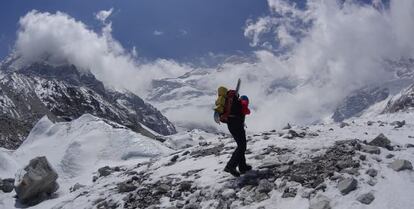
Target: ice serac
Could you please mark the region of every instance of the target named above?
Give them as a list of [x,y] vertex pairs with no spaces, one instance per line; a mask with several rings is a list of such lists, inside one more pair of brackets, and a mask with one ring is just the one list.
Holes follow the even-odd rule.
[[19,69],[12,68],[10,65],[2,64],[1,69],[3,76],[0,80],[0,146],[10,149],[16,149],[26,137],[33,126],[40,118],[46,115],[53,121],[70,121],[77,118],[86,113],[91,114],[118,123],[147,136],[154,138],[154,134],[141,126],[142,124],[160,134],[165,135],[176,133],[174,125],[155,108],[151,105],[143,101],[139,96],[127,91],[119,91],[107,88],[90,73],[84,72],[80,72],[75,66],[71,65],[54,66],[44,63],[36,63]]

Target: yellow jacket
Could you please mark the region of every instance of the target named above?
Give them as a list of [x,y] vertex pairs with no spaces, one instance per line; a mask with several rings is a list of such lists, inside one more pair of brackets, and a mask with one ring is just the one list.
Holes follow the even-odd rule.
[[222,114],[224,111],[225,102],[227,94],[227,88],[220,86],[218,89],[218,97],[215,103],[216,106],[215,106],[214,110],[219,113]]

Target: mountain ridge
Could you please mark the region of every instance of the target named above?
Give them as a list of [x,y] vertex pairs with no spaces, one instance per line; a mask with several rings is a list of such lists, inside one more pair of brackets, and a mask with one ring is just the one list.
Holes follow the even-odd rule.
[[5,62],[0,68],[3,75],[0,78],[0,112],[2,116],[0,122],[2,125],[0,136],[0,146],[7,148],[15,149],[22,142],[29,132],[31,128],[40,118],[46,115],[54,121],[69,121],[77,118],[86,113],[89,113],[121,124],[152,138],[157,136],[141,126],[142,124],[163,135],[167,135],[176,133],[174,125],[154,107],[133,93],[126,90],[122,92],[106,88],[103,83],[97,80],[91,73],[80,71],[73,65],[65,65],[53,66],[47,63],[42,62],[34,63],[18,69],[14,69],[10,63]]

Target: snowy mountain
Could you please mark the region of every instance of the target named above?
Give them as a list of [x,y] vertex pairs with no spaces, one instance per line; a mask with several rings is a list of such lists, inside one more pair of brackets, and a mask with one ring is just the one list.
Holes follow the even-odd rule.
[[72,65],[53,66],[45,63],[35,63],[17,70],[11,63],[5,62],[1,67],[2,76],[0,78],[0,146],[7,148],[13,149],[17,148],[27,135],[35,123],[42,117],[47,114],[52,121],[69,121],[77,118],[86,113],[92,114],[99,117],[124,125],[136,131],[148,136],[154,137],[154,135],[149,129],[164,135],[172,134],[176,132],[174,125],[155,108],[136,95],[126,90],[121,92],[107,88],[90,73],[81,72]]
[[[16,150],[0,149],[0,177],[5,185],[11,181],[20,182],[12,177],[32,159],[44,155],[59,176],[57,182],[60,186],[55,195],[35,205],[28,207],[33,209],[48,208],[64,209],[75,208],[200,208],[261,208],[302,209],[330,208],[347,209],[351,206],[358,209],[376,208],[383,209],[394,208],[403,209],[412,207],[411,197],[414,190],[414,174],[412,170],[414,140],[414,124],[412,108],[412,86],[404,88],[411,80],[407,79],[405,83],[401,80],[391,81],[381,88],[367,88],[361,93],[356,95],[350,104],[356,111],[340,123],[323,123],[306,126],[294,126],[281,130],[272,130],[248,134],[246,159],[255,168],[237,179],[222,171],[236,145],[232,136],[220,133],[208,133],[200,130],[184,131],[154,140],[134,132],[128,126],[87,114],[68,122],[54,122],[45,116],[37,123],[21,146]],[[170,102],[168,98],[163,101],[161,95],[172,94],[188,102],[195,98],[209,97],[208,92],[198,88],[199,94],[185,94],[185,85],[189,87],[197,81],[193,72],[181,78],[162,80],[155,89],[164,93],[154,97],[153,101]],[[23,207],[14,197],[15,191],[4,193],[0,192],[0,208],[10,208]],[[17,73],[6,72],[4,78],[21,79],[23,84],[42,83],[41,77],[34,81],[24,77],[23,70],[17,78]],[[64,120],[62,116],[54,114],[50,108],[51,116],[58,120]],[[27,94],[30,88],[21,88],[20,94]],[[99,92],[99,86],[90,85],[90,89]],[[38,95],[53,95],[50,89]],[[359,102],[365,105],[359,109]],[[104,106],[106,101],[99,100]],[[192,87],[197,90],[198,84]]]
[[[346,209],[350,207],[365,209],[411,208],[414,189],[414,175],[409,166],[401,166],[400,162],[414,162],[413,147],[414,126],[413,113],[399,113],[358,119],[340,126],[336,123],[315,125],[306,127],[295,126],[286,130],[276,130],[248,135],[247,160],[255,169],[239,178],[235,178],[222,171],[235,146],[234,139],[225,135],[210,134],[200,131],[194,131],[171,136],[162,144],[130,131],[125,127],[87,115],[71,122],[53,123],[45,117],[37,124],[21,147],[15,151],[1,150],[1,178],[11,177],[16,170],[37,155],[46,155],[60,176],[58,181],[61,186],[56,197],[29,208],[206,208],[295,208],[299,209],[318,208],[331,208]],[[0,194],[0,208],[15,208],[14,192]],[[382,134],[389,140],[391,148],[383,148],[381,144],[371,142]],[[404,126],[396,127],[396,121],[405,121]],[[99,167],[108,168],[105,176]],[[177,151],[171,151],[166,145],[173,147]],[[77,190],[72,188],[78,182]]]
[[[335,122],[340,122],[346,119],[359,116],[370,107],[380,102],[390,98],[396,95],[400,95],[400,92],[408,97],[408,90],[402,91],[414,83],[414,59],[401,59],[396,61],[391,60],[387,60],[384,64],[389,72],[394,75],[390,80],[380,81],[375,85],[370,85],[352,92],[340,103],[333,113],[332,118]],[[386,112],[397,112],[391,107],[387,107]],[[396,102],[401,103],[402,101]]]

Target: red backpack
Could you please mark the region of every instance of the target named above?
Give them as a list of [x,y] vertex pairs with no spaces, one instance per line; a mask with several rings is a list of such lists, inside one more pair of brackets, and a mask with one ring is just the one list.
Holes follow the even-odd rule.
[[225,102],[224,109],[224,110],[223,114],[220,115],[220,122],[225,123],[229,122],[228,121],[228,118],[230,114],[234,98],[235,99],[237,99],[236,93],[237,94],[235,90],[228,90]]

